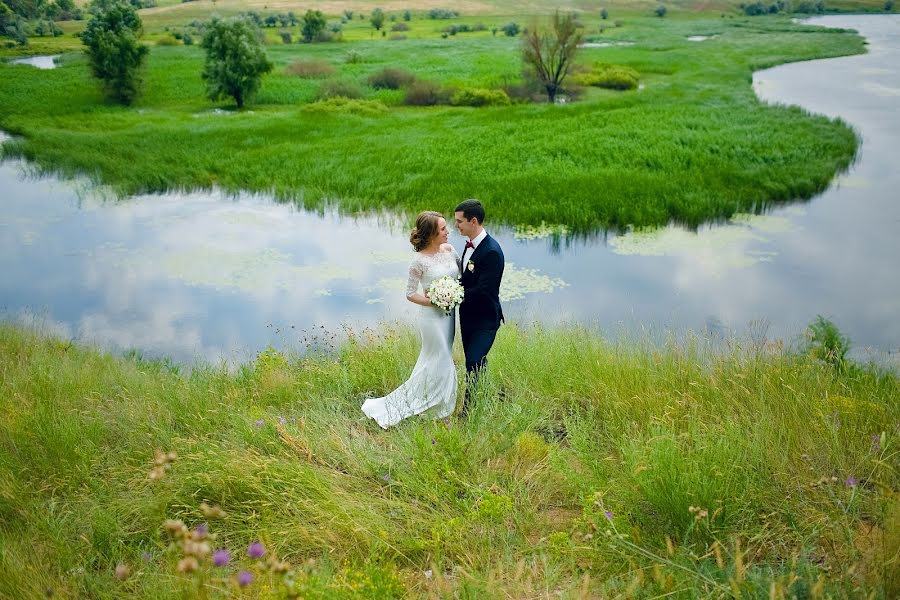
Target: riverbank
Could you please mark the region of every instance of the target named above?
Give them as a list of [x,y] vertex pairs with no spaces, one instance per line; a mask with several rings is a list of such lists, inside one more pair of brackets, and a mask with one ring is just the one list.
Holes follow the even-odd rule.
[[[508,224],[561,223],[576,232],[682,222],[692,226],[815,195],[852,162],[858,143],[853,131],[843,122],[810,115],[799,109],[759,104],[750,86],[751,71],[780,63],[864,52],[863,39],[854,33],[792,24],[786,17],[662,19],[631,17],[593,37],[634,45],[583,49],[581,63],[608,62],[634,67],[641,75],[642,89],[624,92],[591,89],[583,99],[564,106],[530,105],[485,108],[400,106],[403,92],[368,88],[368,76],[385,67],[403,68],[421,79],[452,87],[497,88],[520,80],[518,40],[484,32],[468,36],[267,47],[276,67],[250,109],[239,113],[204,100],[200,76],[202,51],[195,46],[155,46],[150,57],[143,94],[132,109],[108,106],[100,96],[81,55],[65,55],[59,69],[38,73],[26,68],[0,64],[0,127],[25,137],[4,147],[4,155],[26,157],[40,169],[68,175],[88,174],[122,194],[216,186],[229,190],[267,191],[313,208],[332,203],[349,212],[383,209],[412,213],[426,207],[451,206],[461,198],[476,196],[489,204],[494,218]],[[347,82],[370,104],[315,110],[314,100],[328,82]],[[299,60],[327,63],[333,74],[324,80],[290,76],[288,66]],[[598,30],[599,19],[588,22],[588,31]],[[701,43],[687,39],[699,35],[708,37]],[[351,50],[361,61],[346,60]]]
[[[561,593],[567,597],[792,597],[895,596],[900,585],[888,562],[898,549],[898,434],[900,386],[896,377],[857,367],[841,371],[773,343],[711,354],[700,340],[660,347],[637,341],[613,344],[584,330],[503,329],[492,356],[490,380],[468,422],[413,419],[386,433],[358,413],[362,397],[390,390],[406,377],[418,351],[415,336],[407,329],[358,332],[337,352],[296,358],[269,351],[234,373],[203,366],[181,375],[172,363],[115,357],[2,323],[0,330],[0,549],[0,596],[121,597],[223,596],[240,569],[252,572],[255,581],[242,592],[246,597],[280,597],[284,577],[247,556],[248,545],[261,540],[270,556],[286,562],[302,597],[530,597]],[[191,528],[208,521],[210,550],[228,549],[228,565],[214,568],[208,554],[194,574],[177,572],[182,551],[169,546],[162,524],[178,518]],[[175,452],[174,462],[154,464],[154,451]],[[203,503],[226,511],[222,519],[200,509]]]

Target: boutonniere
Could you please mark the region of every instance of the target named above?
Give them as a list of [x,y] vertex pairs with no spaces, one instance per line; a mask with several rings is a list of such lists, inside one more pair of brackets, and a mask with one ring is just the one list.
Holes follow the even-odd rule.
[[475,264],[473,260],[469,260],[466,267],[469,272],[474,272],[475,268]]

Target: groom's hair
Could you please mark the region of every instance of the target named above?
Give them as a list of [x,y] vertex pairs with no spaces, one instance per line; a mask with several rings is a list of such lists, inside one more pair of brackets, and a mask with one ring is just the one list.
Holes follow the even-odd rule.
[[456,207],[454,212],[463,212],[465,220],[468,221],[475,217],[480,225],[483,224],[485,216],[485,211],[481,202],[476,199],[467,199],[462,202]]

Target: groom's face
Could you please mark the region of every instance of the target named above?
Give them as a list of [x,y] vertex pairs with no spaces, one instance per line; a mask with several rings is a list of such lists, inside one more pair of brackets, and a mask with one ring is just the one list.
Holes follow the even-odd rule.
[[477,224],[477,219],[473,218],[467,221],[463,212],[461,211],[455,211],[455,220],[456,226],[460,234],[470,239],[473,237]]

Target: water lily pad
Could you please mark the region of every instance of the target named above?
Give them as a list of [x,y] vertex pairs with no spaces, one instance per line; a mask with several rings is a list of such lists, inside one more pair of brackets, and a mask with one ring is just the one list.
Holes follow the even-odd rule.
[[541,273],[536,269],[514,267],[514,263],[507,263],[505,268],[500,291],[500,300],[505,301],[510,301],[524,299],[526,293],[551,293],[557,289],[570,285],[560,278],[555,278]]

